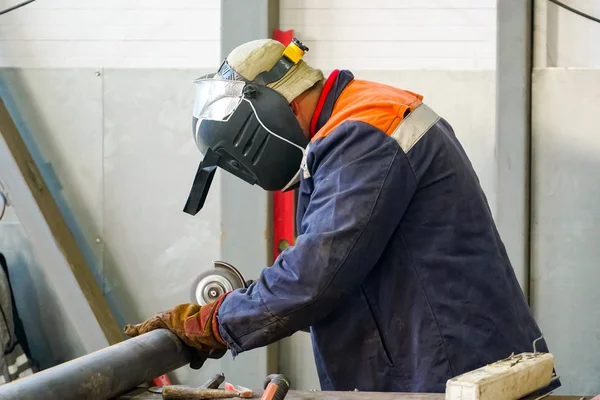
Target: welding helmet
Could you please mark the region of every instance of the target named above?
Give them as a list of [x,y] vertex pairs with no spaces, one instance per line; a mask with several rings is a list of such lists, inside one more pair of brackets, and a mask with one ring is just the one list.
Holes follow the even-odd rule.
[[194,140],[203,155],[183,212],[193,215],[197,214],[204,204],[217,166],[250,184],[255,184],[268,191],[286,191],[297,187],[302,162],[309,140],[303,132],[290,105],[295,97],[311,87],[323,77],[322,72],[308,67],[301,58],[308,49],[295,39],[286,47],[274,40],[260,40],[247,43],[235,49],[221,65],[217,73],[206,75],[195,80],[196,96],[194,105],[192,123]]

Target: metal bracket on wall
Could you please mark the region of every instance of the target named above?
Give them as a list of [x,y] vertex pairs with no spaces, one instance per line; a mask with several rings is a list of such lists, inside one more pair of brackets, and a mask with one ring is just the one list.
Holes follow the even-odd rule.
[[123,341],[123,335],[84,256],[57,205],[2,99],[0,97],[0,179],[3,183],[2,193],[10,193],[11,201],[17,215],[30,240],[38,259],[50,272],[49,276],[55,288],[61,288],[57,292],[63,307],[73,323],[87,351],[92,351]]

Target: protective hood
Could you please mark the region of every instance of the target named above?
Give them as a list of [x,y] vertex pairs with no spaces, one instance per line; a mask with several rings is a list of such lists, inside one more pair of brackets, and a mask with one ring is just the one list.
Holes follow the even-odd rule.
[[290,106],[284,97],[274,90],[264,85],[240,80],[227,80],[214,75],[201,78],[195,81],[196,87],[196,100],[194,106],[193,122],[194,136],[197,145],[204,157],[199,166],[184,212],[194,215],[203,207],[217,166],[249,183],[270,191],[280,190],[284,191],[292,189],[297,186],[302,159],[309,140],[304,134]]

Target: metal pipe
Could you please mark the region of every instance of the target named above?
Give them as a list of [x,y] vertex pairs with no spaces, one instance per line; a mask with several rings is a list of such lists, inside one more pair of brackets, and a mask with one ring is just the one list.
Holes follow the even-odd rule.
[[75,399],[108,400],[154,378],[188,364],[191,359],[190,350],[169,330],[159,329],[119,343],[1,386],[0,387],[0,400],[58,399],[67,400]]

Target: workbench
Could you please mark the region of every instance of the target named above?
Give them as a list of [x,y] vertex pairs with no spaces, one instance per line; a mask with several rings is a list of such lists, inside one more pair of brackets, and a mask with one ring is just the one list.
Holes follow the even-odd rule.
[[[52,400],[56,399],[67,400],[89,399],[98,400],[162,400],[162,394],[150,392],[147,386],[150,379],[189,364],[191,359],[189,349],[169,330],[159,329],[108,347],[9,383],[0,386],[0,400]],[[351,392],[293,391],[288,392],[285,400],[357,400],[361,399],[376,400],[445,400],[445,394]],[[547,400],[589,400],[593,397],[571,396],[547,396]],[[253,389],[253,398],[260,399],[263,390]]]
[[[445,400],[445,394],[398,393],[353,392],[333,392],[311,391],[296,391],[290,390],[284,400]],[[141,388],[127,395],[119,397],[114,400],[158,400],[163,399],[161,395],[150,393],[145,388]],[[593,396],[588,397],[576,396],[554,396],[550,395],[543,400],[590,400]],[[262,391],[255,391],[253,398],[260,399]]]

